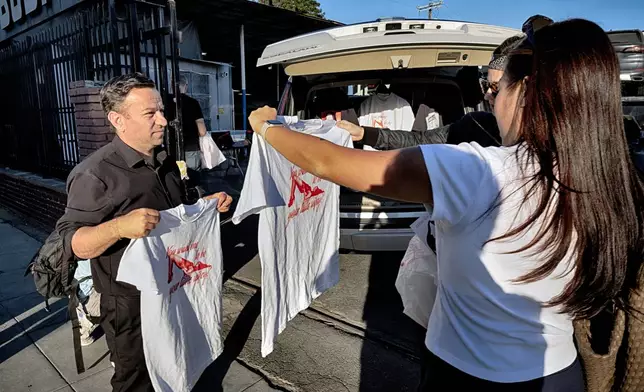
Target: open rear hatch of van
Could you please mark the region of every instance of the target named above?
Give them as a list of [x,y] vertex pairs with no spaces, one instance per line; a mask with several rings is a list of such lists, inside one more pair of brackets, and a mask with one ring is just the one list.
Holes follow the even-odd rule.
[[[474,106],[467,103],[467,97],[474,89],[479,96],[478,68],[488,64],[492,51],[506,38],[518,34],[517,30],[464,22],[393,19],[329,29],[290,39],[268,46],[258,61],[258,66],[282,65],[290,79],[279,106],[280,114],[297,115],[303,119],[321,117],[325,111],[355,109],[358,116],[361,101],[368,98],[369,87],[385,81],[392,92],[408,101],[415,113],[422,103],[439,112],[443,125],[457,120]],[[404,251],[412,234],[409,226],[425,211],[422,205],[399,202],[342,188],[340,204],[341,247],[361,251]]]
[[442,66],[484,66],[489,62],[491,52],[504,40],[511,36],[519,34],[518,30],[489,25],[465,22],[430,20],[391,19],[328,29],[296,37],[267,46],[257,63],[257,67],[278,64],[284,65],[287,75],[307,75],[403,68],[409,69]]

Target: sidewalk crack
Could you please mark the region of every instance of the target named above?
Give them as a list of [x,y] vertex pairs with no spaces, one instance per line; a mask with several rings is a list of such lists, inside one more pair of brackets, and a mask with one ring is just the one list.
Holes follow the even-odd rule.
[[262,381],[264,380],[260,378],[261,379],[259,379],[254,383],[241,391],[239,392],[245,392],[249,390],[253,387],[255,386]]

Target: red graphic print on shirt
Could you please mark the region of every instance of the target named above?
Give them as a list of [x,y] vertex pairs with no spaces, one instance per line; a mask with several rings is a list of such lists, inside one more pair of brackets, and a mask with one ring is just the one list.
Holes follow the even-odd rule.
[[384,112],[380,112],[382,113],[375,113],[371,114],[372,122],[371,126],[377,128],[389,128],[391,127],[391,123],[389,119],[387,117]]
[[[294,167],[291,170],[291,184],[290,195],[288,205],[289,208],[288,223],[294,218],[300,214],[312,209],[316,209],[322,202],[324,195],[324,191],[314,184],[321,182],[321,179],[312,175],[301,169]],[[312,178],[310,182],[314,186],[312,186],[302,178],[307,175]],[[304,195],[300,203],[296,203],[297,195],[298,194]]]
[[[183,273],[181,280],[170,287],[170,296],[179,288],[187,284],[196,282],[201,279],[205,278],[213,266],[199,260],[205,259],[206,254],[206,250],[199,250],[199,245],[197,241],[186,246],[179,248],[174,248],[174,246],[167,247],[168,265],[168,283],[173,282],[174,272],[173,270],[176,265]],[[195,262],[179,255],[191,252],[196,250]]]

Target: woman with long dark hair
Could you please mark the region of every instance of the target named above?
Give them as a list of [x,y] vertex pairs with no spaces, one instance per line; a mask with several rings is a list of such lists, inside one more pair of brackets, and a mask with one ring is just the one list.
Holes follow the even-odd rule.
[[584,391],[583,378],[573,339],[573,319],[593,316],[612,303],[619,304],[642,260],[644,187],[629,157],[621,111],[619,70],[613,46],[604,31],[592,22],[577,19],[552,24],[535,31],[528,28],[526,39],[511,53],[494,108],[504,147],[481,148],[478,144],[430,145],[394,151],[372,152],[348,149],[266,122],[276,118],[275,109],[263,108],[251,113],[250,124],[257,133],[294,164],[322,178],[353,189],[405,201],[426,203],[436,224],[438,263],[438,293],[428,326],[421,390],[439,390],[463,387],[467,390]]

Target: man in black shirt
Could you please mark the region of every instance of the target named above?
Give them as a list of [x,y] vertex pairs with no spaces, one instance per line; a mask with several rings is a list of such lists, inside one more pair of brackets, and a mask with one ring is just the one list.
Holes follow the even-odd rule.
[[[152,81],[139,73],[115,77],[101,89],[101,104],[116,134],[112,142],[94,153],[74,168],[67,181],[68,198],[66,211],[56,227],[64,241],[65,253],[81,259],[90,259],[94,287],[101,295],[101,322],[115,369],[111,383],[114,391],[153,391],[146,367],[141,336],[140,293],[134,286],[115,281],[121,257],[130,240],[147,236],[159,221],[159,211],[175,207],[181,204],[183,199],[181,179],[175,160],[161,149],[166,125],[161,98]],[[231,198],[223,192],[212,196],[219,199],[218,210],[223,213],[229,209]]]

